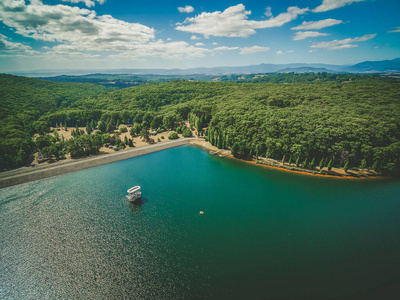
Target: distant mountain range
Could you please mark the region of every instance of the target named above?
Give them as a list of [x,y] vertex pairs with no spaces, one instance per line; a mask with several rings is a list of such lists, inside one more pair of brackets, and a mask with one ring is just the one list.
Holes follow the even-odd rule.
[[80,75],[97,73],[110,74],[135,74],[142,75],[146,74],[165,75],[179,75],[202,74],[206,75],[241,74],[274,73],[288,73],[292,72],[297,73],[316,72],[341,73],[396,73],[400,72],[400,58],[381,61],[367,61],[353,65],[339,65],[319,64],[303,63],[281,64],[264,64],[244,66],[228,67],[199,68],[181,69],[113,69],[69,70],[41,70],[21,72],[12,72],[12,74],[34,77],[46,76],[69,75]]

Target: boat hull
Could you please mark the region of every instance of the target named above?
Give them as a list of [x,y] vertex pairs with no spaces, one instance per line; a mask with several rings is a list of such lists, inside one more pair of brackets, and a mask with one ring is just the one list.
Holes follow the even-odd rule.
[[142,199],[141,196],[137,197],[129,197],[127,196],[128,199],[130,203],[140,203]]
[[130,194],[126,196],[127,198],[130,202],[134,202],[140,199],[141,199],[141,193],[136,193],[134,194]]

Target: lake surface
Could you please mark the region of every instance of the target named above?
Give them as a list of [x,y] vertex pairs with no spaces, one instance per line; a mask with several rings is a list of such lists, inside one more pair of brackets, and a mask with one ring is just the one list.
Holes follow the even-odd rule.
[[[400,299],[400,182],[395,180],[344,180],[307,176],[253,166],[235,160],[213,156],[198,148],[183,146],[148,155],[0,190],[0,299],[265,299]],[[141,185],[144,198],[142,205],[131,205],[125,197],[126,190],[135,185]]]

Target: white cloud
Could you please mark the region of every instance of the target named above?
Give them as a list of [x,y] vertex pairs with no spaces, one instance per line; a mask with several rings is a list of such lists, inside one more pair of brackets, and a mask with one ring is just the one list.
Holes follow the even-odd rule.
[[130,23],[115,19],[109,15],[97,16],[95,11],[63,5],[50,6],[36,0],[27,5],[22,1],[17,9],[10,9],[10,3],[13,0],[5,0],[0,6],[0,19],[5,25],[14,29],[17,34],[37,40],[41,40],[51,42],[63,42],[76,49],[95,50],[107,49],[108,50],[116,50],[120,47],[127,47],[132,44],[148,42],[154,38],[154,29],[138,23]]
[[190,13],[194,11],[194,8],[192,6],[188,5],[184,6],[186,7],[178,7],[179,12],[184,13]]
[[344,22],[340,20],[330,19],[332,18],[328,19],[316,21],[312,21],[308,22],[305,21],[300,25],[296,27],[290,28],[293,30],[316,30],[332,26],[337,25],[342,23]]
[[323,0],[322,4],[314,9],[313,12],[324,12],[336,9],[350,4],[354,2],[358,2],[367,1],[365,0]]
[[398,27],[395,27],[395,29],[390,31],[387,32],[389,33],[399,33],[400,31],[400,26],[396,26]]
[[95,2],[98,2],[100,4],[104,4],[105,2],[105,0],[92,0],[94,1],[90,0],[61,0],[64,2],[68,2],[76,4],[82,2],[88,7],[93,7],[95,6]]
[[192,58],[199,57],[203,57],[212,52],[211,50],[205,48],[201,48],[192,46],[187,43],[182,41],[176,42],[165,43],[160,40],[147,44],[139,45],[133,49],[114,55],[110,55],[109,58],[112,59],[122,60],[127,59],[137,59],[141,57],[153,57],[171,59],[178,59],[183,57]]
[[341,40],[337,40],[326,42],[322,42],[315,44],[312,45],[311,48],[323,48],[329,50],[345,49],[350,48],[358,47],[358,45],[352,43],[357,42],[361,42],[369,40],[375,37],[377,35],[375,34],[368,34],[361,37],[351,38]]
[[204,43],[199,42],[194,45],[198,46],[204,46]]
[[309,10],[308,8],[301,9],[297,7],[289,7],[286,12],[278,15],[267,20],[259,21],[248,20],[248,17],[251,13],[251,11],[246,11],[244,4],[237,4],[239,5],[229,7],[222,12],[220,11],[216,11],[211,13],[205,12],[192,18],[188,18],[182,23],[184,24],[178,23],[176,29],[182,31],[200,34],[206,37],[211,36],[238,37],[247,37],[250,35],[255,34],[255,29],[279,27],[297,18],[297,16],[303,14]]
[[265,11],[264,15],[268,17],[272,17],[273,16],[272,12],[272,8],[269,6],[267,6]]
[[20,53],[33,54],[38,52],[33,50],[31,50],[33,49],[29,46],[19,43],[12,42],[8,40],[8,38],[4,35],[0,34],[0,52],[11,53]]
[[222,47],[217,47],[212,50],[219,51],[236,50],[240,48],[238,47],[234,47],[220,46]]
[[[208,49],[192,46],[185,42],[164,42],[160,40],[155,41],[155,29],[138,23],[131,23],[116,19],[109,15],[98,16],[95,11],[66,5],[45,5],[39,0],[31,0],[30,4],[26,4],[24,0],[19,1],[9,0],[0,0],[0,20],[5,25],[11,28],[15,33],[26,37],[51,43],[44,49],[43,55],[54,56],[69,56],[94,57],[112,52],[116,55],[129,53],[130,57],[150,56],[171,57],[200,57],[212,52]],[[7,41],[2,43],[3,48],[19,47],[23,48],[23,44],[13,46]]]
[[195,40],[200,39],[200,38],[194,35],[192,35],[191,38],[191,40]]
[[304,32],[296,32],[294,36],[291,38],[294,40],[303,40],[309,38],[323,36],[327,36],[331,34],[317,32],[315,31],[306,31]]
[[294,50],[282,51],[280,50],[276,52],[276,54],[281,55],[285,54],[294,53],[295,51]]
[[218,43],[216,42],[211,43],[214,45],[218,45]]
[[248,54],[252,54],[261,52],[265,52],[270,50],[270,47],[266,47],[254,46],[252,47],[248,47],[240,48],[240,54],[246,55]]

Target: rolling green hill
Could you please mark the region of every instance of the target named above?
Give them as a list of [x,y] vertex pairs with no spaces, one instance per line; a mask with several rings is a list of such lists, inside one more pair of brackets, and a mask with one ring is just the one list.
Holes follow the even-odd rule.
[[26,163],[30,156],[35,150],[36,146],[32,140],[32,136],[35,132],[45,134],[48,130],[48,123],[38,120],[43,116],[69,106],[79,99],[83,99],[96,96],[107,91],[105,87],[91,84],[67,83],[59,83],[18,76],[4,74],[0,74],[0,169],[5,169],[20,166]]
[[[88,84],[52,83],[45,81],[7,75],[0,76],[0,86],[5,87],[1,94],[2,129],[1,133],[2,168],[19,166],[25,162],[35,147],[30,137],[35,131],[45,135],[47,126],[59,124],[71,126],[85,126],[99,121],[105,124],[138,123],[144,128],[160,129],[177,127],[180,121],[188,120],[199,129],[207,127],[207,138],[220,148],[233,148],[236,156],[244,158],[260,155],[277,159],[308,161],[322,161],[326,165],[331,159],[334,166],[343,166],[346,162],[353,167],[364,165],[381,170],[385,173],[400,174],[400,86],[398,80],[371,76],[352,75],[352,80],[337,82],[337,74],[325,74],[323,80],[313,80],[313,84],[303,83],[267,83],[189,82],[181,80],[164,83],[148,84],[104,93],[104,88]],[[310,77],[293,74],[279,74],[276,78],[293,81]],[[19,160],[21,148],[24,157]]]

